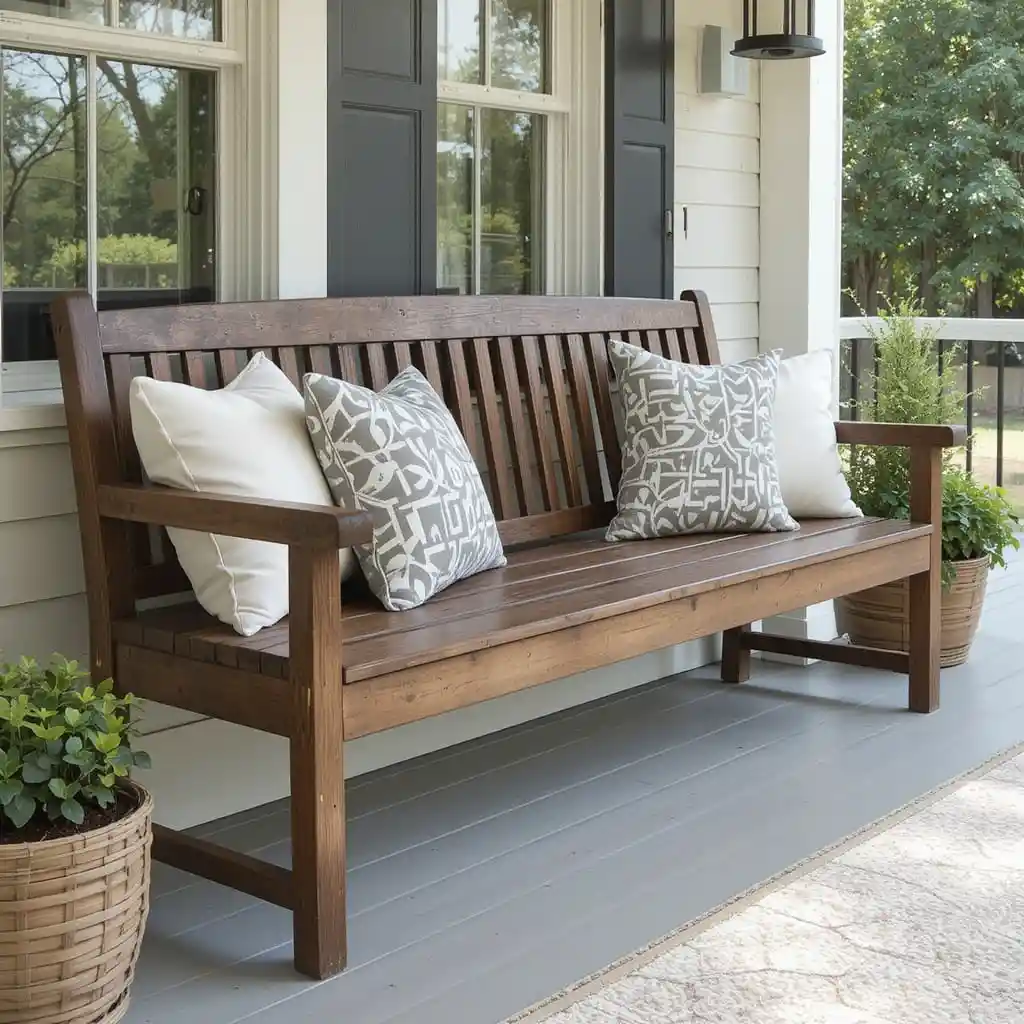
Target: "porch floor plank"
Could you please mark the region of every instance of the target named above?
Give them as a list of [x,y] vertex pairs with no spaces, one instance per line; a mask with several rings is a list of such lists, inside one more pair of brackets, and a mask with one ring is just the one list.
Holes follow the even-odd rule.
[[[289,1024],[335,1019],[371,1024],[493,1024],[614,960],[1024,739],[1024,643],[1019,638],[1024,601],[1024,559],[1016,558],[1009,572],[994,574],[983,625],[971,664],[943,675],[943,709],[930,717],[905,712],[905,680],[885,673],[831,666],[803,668],[757,663],[752,683],[734,688],[717,683],[712,666],[350,782],[350,968],[345,974],[319,986],[293,973],[288,912],[157,865],[152,911],[127,1024],[191,1024],[192,1020]],[[288,864],[288,805],[284,801],[194,830],[245,852]]]

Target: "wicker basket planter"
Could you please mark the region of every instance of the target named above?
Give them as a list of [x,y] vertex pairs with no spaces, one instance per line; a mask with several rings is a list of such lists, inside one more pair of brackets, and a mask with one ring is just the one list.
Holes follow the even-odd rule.
[[[906,580],[877,587],[842,599],[837,602],[837,620],[840,632],[848,634],[852,643],[889,650],[907,651],[909,634],[909,586]],[[941,611],[941,667],[951,667],[965,663],[978,626],[988,578],[989,562],[986,558],[955,563],[956,577],[951,586],[943,591]]]
[[152,799],[143,789],[131,783],[124,790],[137,804],[137,809],[119,821],[92,832],[35,843],[0,845],[0,1024],[113,1024],[125,1015],[149,904]]

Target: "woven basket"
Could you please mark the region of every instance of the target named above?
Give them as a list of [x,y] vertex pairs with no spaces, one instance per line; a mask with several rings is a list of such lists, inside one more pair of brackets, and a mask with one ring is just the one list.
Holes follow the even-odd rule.
[[[837,603],[837,617],[840,633],[849,634],[851,643],[889,650],[907,651],[909,647],[909,582],[903,580],[867,590],[841,599]],[[955,563],[956,577],[951,586],[943,590],[941,608],[941,649],[940,664],[944,668],[960,665],[966,661],[979,624],[989,570],[988,558],[983,558]]]
[[0,845],[0,1024],[113,1024],[125,1015],[149,904],[152,799],[139,786],[127,784],[124,791],[138,802],[138,809],[121,820],[94,832],[36,843]]

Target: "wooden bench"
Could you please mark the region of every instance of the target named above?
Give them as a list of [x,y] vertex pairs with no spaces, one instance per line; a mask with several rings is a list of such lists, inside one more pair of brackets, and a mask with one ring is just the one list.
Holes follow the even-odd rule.
[[[908,445],[913,461],[912,523],[875,520],[806,522],[796,534],[692,537],[609,545],[598,531],[610,520],[620,468],[617,412],[605,346],[616,335],[676,359],[711,365],[720,358],[705,296],[687,292],[681,301],[549,298],[334,299],[167,308],[96,314],[87,295],[60,298],[54,316],[77,492],[88,594],[92,671],[147,699],[290,738],[293,864],[290,871],[164,828],[155,830],[155,858],[293,910],[295,967],[318,979],[342,970],[346,960],[343,741],[725,630],[723,679],[746,681],[751,649],[832,660],[908,673],[910,709],[927,713],[939,706],[940,448],[963,441],[960,428],[839,424],[841,442]],[[129,383],[139,373],[213,389],[230,381],[257,349],[267,352],[297,385],[310,369],[381,387],[401,368],[415,363],[445,397],[481,466],[509,555],[508,566],[454,586],[418,610],[387,613],[358,589],[342,596],[337,549],[370,539],[368,519],[333,508],[263,503],[144,486],[129,422]],[[140,611],[150,599],[190,591],[161,525],[278,542],[290,547],[290,618],[249,638],[240,637],[191,603]],[[913,581],[910,655],[762,635],[745,624],[907,576]]]

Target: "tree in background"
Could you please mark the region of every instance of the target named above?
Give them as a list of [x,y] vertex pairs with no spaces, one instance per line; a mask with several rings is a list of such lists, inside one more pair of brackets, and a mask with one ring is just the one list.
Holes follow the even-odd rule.
[[843,281],[850,294],[848,312],[877,312],[880,297],[915,297],[930,314],[1024,316],[1024,4],[992,0],[846,0],[846,23]]

